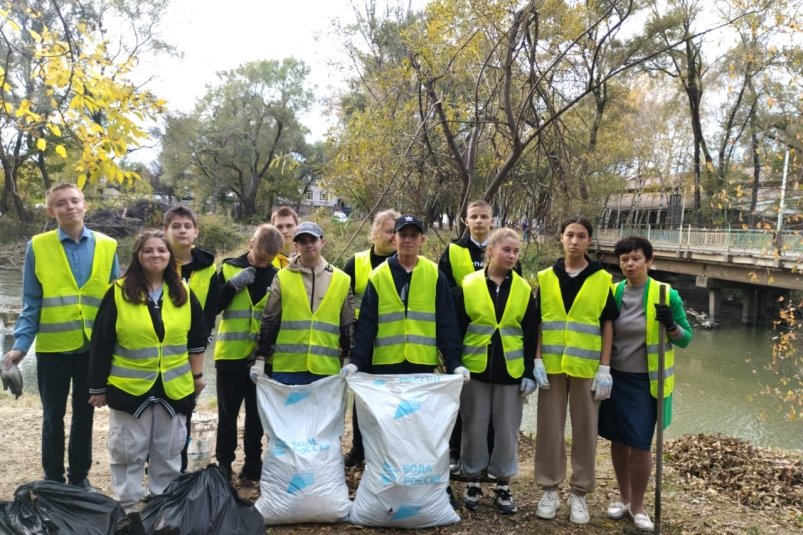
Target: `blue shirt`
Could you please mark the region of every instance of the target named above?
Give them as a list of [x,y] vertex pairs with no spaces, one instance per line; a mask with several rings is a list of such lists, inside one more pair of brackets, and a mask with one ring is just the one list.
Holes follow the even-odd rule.
[[[43,289],[35,270],[35,259],[32,248],[32,241],[28,241],[26,249],[26,255],[23,273],[23,308],[14,328],[15,342],[13,348],[27,353],[31,346],[38,330],[42,300]],[[91,276],[96,242],[94,233],[84,226],[78,241],[74,241],[59,227],[57,231],[58,237],[64,248],[65,254],[73,276],[79,288],[83,286]],[[119,261],[115,253],[109,283],[119,277]],[[78,352],[89,350],[89,341],[85,339],[83,346]]]

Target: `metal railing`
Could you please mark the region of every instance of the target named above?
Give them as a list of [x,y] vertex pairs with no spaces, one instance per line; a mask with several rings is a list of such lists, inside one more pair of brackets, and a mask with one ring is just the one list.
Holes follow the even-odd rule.
[[799,231],[783,231],[779,240],[776,232],[769,230],[720,228],[716,229],[696,228],[687,226],[677,229],[652,228],[648,226],[633,226],[599,229],[595,231],[595,238],[598,243],[611,244],[624,237],[638,235],[645,237],[656,247],[664,249],[669,248],[680,250],[698,250],[706,252],[736,252],[753,254],[759,256],[798,256],[803,254],[803,234]]

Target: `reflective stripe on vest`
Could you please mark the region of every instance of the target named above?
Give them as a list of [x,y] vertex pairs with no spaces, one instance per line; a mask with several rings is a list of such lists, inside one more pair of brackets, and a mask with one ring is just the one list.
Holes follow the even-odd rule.
[[355,319],[359,318],[359,311],[364,292],[367,285],[369,275],[371,271],[370,249],[355,254],[354,261],[354,311]]
[[38,331],[36,337],[36,350],[43,352],[62,352],[80,349],[86,340],[90,340],[98,306],[110,283],[116,248],[116,241],[100,233],[94,232],[95,246],[90,277],[82,288],[78,288],[65,253],[63,244],[59,240],[56,230],[34,236],[32,240],[32,249],[35,261],[35,273],[42,287],[42,301]]
[[202,307],[205,308],[208,295],[212,276],[215,276],[216,270],[215,263],[202,269],[191,272],[189,280],[189,285]]
[[350,288],[350,277],[336,267],[332,273],[332,278],[324,296],[314,313],[311,311],[309,299],[301,273],[283,269],[277,276],[280,282],[282,306],[281,319],[273,356],[273,371],[278,372],[309,372],[319,375],[334,375],[340,372],[340,334],[341,312]]
[[419,255],[418,261],[412,272],[408,293],[407,311],[405,315],[404,305],[396,289],[389,264],[385,262],[373,270],[369,277],[378,295],[378,323],[377,336],[374,342],[373,363],[380,365],[400,363],[406,360],[416,364],[437,366],[436,330],[435,311],[438,271],[437,264]]
[[464,278],[475,271],[474,263],[469,249],[453,243],[449,245],[449,258],[453,277],[459,287],[462,287]]
[[[658,354],[659,344],[658,344],[660,325],[656,319],[655,304],[659,303],[660,285],[666,286],[666,304],[669,305],[671,286],[648,277],[648,281],[644,291],[644,296],[643,300],[646,325],[646,341],[647,365],[650,383],[650,392],[653,397],[657,399],[658,391],[658,367],[659,361]],[[667,337],[664,347],[664,398],[669,397],[673,390],[674,384],[674,348],[667,332]],[[614,285],[614,296],[619,304],[627,281],[622,281]]]
[[611,288],[612,276],[603,270],[595,272],[586,279],[576,297],[568,314],[565,309],[558,278],[551,267],[538,273],[540,291],[542,327],[541,354],[547,373],[553,374],[562,373],[579,378],[592,378],[598,369],[602,345],[602,339],[599,319],[606,304]]
[[[242,360],[248,358],[256,348],[257,340],[261,325],[262,315],[270,294],[270,288],[259,302],[253,303],[248,289],[244,288],[236,292],[233,299],[222,313],[216,337],[216,342],[214,352],[214,360]],[[225,281],[229,280],[244,269],[225,262],[222,266],[222,271]]]
[[524,372],[523,335],[521,323],[527,309],[532,290],[529,284],[513,271],[509,295],[501,319],[497,324],[495,306],[490,294],[484,270],[472,273],[463,279],[463,289],[466,312],[471,321],[464,338],[464,352],[462,364],[473,373],[480,373],[486,370],[488,358],[488,348],[497,329],[500,333],[507,371],[512,378],[520,378]]
[[[174,400],[182,399],[193,393],[194,388],[187,347],[187,339],[191,324],[191,307],[189,299],[184,305],[177,307],[173,304],[165,287],[161,313],[165,333],[163,341],[158,340],[147,305],[143,303],[130,303],[124,299],[122,289],[122,278],[114,286],[114,298],[117,309],[116,332],[116,341],[108,383],[134,396],[144,395],[152,388],[160,373],[166,396]],[[189,293],[189,286],[184,283],[185,289]]]

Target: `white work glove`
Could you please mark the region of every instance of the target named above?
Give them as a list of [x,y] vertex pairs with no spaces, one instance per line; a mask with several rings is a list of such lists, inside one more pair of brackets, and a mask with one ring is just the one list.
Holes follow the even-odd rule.
[[533,380],[523,376],[520,386],[520,393],[523,400],[535,391],[537,387],[536,383]]
[[462,375],[463,377],[463,382],[464,384],[470,381],[470,371],[466,368],[462,366],[459,366],[454,369],[453,374],[458,375]]
[[261,358],[257,358],[251,365],[249,369],[249,377],[251,381],[255,384],[257,383],[257,378],[264,373],[264,367],[265,361]]
[[541,358],[534,359],[534,369],[533,373],[535,381],[538,387],[545,390],[550,388],[550,384],[548,380],[547,373]]
[[232,278],[227,281],[234,289],[239,290],[253,283],[255,279],[256,268],[252,266],[249,266],[233,276]]
[[341,368],[340,375],[347,379],[351,377],[359,371],[357,366],[351,363],[350,363]]
[[593,379],[591,385],[591,389],[595,394],[594,399],[598,401],[604,400],[610,398],[613,381],[610,371],[610,365],[600,365],[598,370]]

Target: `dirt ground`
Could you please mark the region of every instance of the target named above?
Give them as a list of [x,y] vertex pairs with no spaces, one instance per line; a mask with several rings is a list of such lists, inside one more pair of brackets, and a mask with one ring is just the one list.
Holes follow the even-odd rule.
[[[674,534],[798,534],[803,533],[803,503],[796,501],[789,505],[759,509],[743,506],[727,492],[717,488],[717,482],[696,480],[681,473],[680,466],[669,462],[665,464],[662,497],[663,533]],[[535,507],[540,496],[533,482],[533,440],[523,435],[520,445],[520,475],[511,485],[519,510],[518,514],[507,516],[498,515],[487,497],[477,511],[459,510],[462,521],[456,525],[422,530],[429,533],[460,534],[504,534],[517,532],[553,534],[588,534],[637,533],[630,522],[609,520],[605,516],[606,505],[616,497],[617,490],[606,442],[600,441],[598,450],[597,489],[588,499],[592,522],[583,528],[570,524],[566,502],[569,490],[561,488],[562,507],[554,521],[545,521],[535,517]],[[0,438],[3,462],[0,466],[0,500],[11,500],[18,485],[41,478],[40,451],[41,409],[38,398],[28,395],[16,400],[4,393],[0,393]],[[108,456],[105,447],[108,424],[108,409],[96,411],[93,454],[94,463],[89,477],[93,485],[110,495]],[[364,528],[345,524],[332,525],[298,525],[266,529],[266,533],[284,534],[345,533],[394,533],[398,530]],[[796,473],[790,488],[780,490],[798,496],[803,495],[803,480],[801,474],[803,452],[777,452],[777,457],[789,464]],[[258,485],[241,485],[235,478],[235,485],[243,498],[253,501],[258,497]],[[348,483],[353,495],[359,478],[359,470],[348,472]],[[463,483],[455,482],[453,486],[456,495],[462,495]],[[652,486],[648,492],[648,503],[652,508],[654,492]],[[240,467],[235,462],[234,473],[238,473]],[[351,443],[347,435],[343,444]]]

